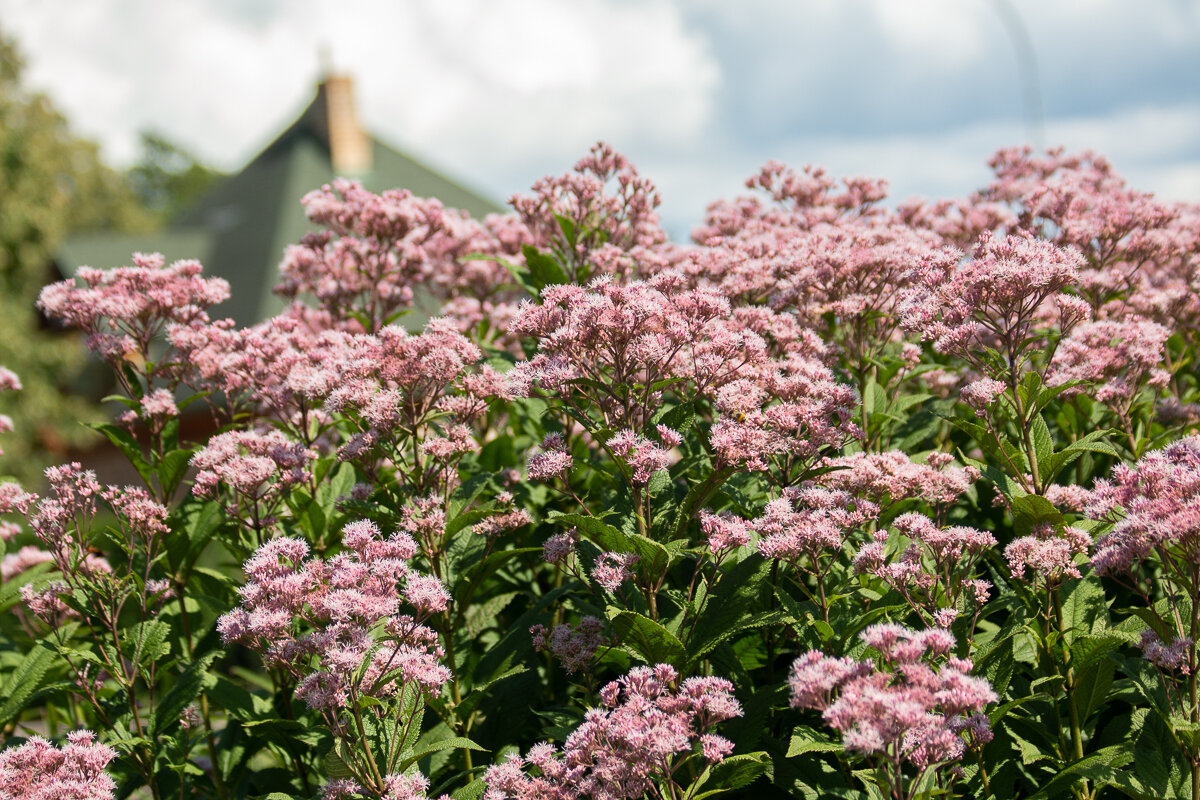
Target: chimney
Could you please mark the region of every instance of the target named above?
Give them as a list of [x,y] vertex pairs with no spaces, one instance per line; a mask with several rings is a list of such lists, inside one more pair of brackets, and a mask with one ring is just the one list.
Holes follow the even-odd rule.
[[345,75],[329,75],[318,87],[318,105],[325,118],[328,143],[334,172],[341,176],[353,177],[365,174],[372,169],[372,147],[371,140],[363,129],[356,114],[353,91],[353,79]]

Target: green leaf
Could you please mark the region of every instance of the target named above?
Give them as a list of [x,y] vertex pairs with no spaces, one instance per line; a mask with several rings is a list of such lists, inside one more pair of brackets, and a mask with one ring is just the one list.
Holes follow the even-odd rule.
[[1006,691],[1013,675],[1014,669],[1014,641],[1011,633],[999,643],[988,651],[988,655],[981,660],[978,667],[979,671],[989,682],[998,695],[1002,697]]
[[406,771],[419,760],[433,753],[450,749],[490,752],[485,748],[467,738],[461,737],[451,737],[423,744],[418,742],[413,752],[400,761],[400,771]]
[[493,476],[489,473],[481,473],[471,477],[459,485],[450,496],[447,503],[446,511],[447,523],[452,522],[478,498]]
[[178,721],[185,708],[194,701],[201,691],[206,680],[208,667],[224,651],[211,651],[196,659],[186,667],[155,708],[152,729],[154,735],[159,734]]
[[170,652],[170,645],[167,640],[171,630],[171,626],[161,620],[147,620],[125,630],[125,645],[129,650],[129,655],[141,665],[151,665]]
[[151,486],[154,473],[153,467],[143,456],[142,447],[129,432],[110,423],[85,423],[86,426],[104,435],[115,447],[122,452],[141,477],[147,486]]
[[1110,660],[1104,659],[1093,662],[1077,672],[1075,677],[1076,683],[1072,698],[1076,704],[1080,717],[1085,720],[1096,710],[1104,705],[1114,681],[1116,664]]
[[672,429],[681,434],[686,434],[695,423],[696,414],[694,403],[688,402],[672,406],[660,408],[653,416],[651,421],[655,424],[661,424]]
[[522,250],[529,272],[529,281],[535,288],[538,295],[547,285],[560,285],[569,283],[568,277],[564,269],[555,258],[540,252],[534,247],[530,245],[523,245]]
[[617,639],[623,643],[626,648],[641,656],[648,665],[667,663],[681,670],[687,660],[687,653],[678,638],[661,624],[634,611],[621,611],[613,607],[609,607],[610,626]]
[[349,495],[355,483],[355,471],[352,464],[345,462],[335,467],[325,481],[321,483],[316,492],[314,499],[320,506],[326,520],[332,519],[336,512],[336,505],[338,498]]
[[[4,704],[0,706],[0,725],[6,724],[22,710],[25,704],[44,684],[46,674],[53,662],[56,654],[56,638],[48,636],[40,641],[29,651],[5,681],[0,692]],[[64,628],[59,635],[65,640],[69,639],[79,625],[72,623]]]
[[1103,748],[1065,767],[1036,793],[1030,796],[1027,800],[1049,800],[1066,796],[1070,788],[1085,780],[1096,782],[1105,782],[1115,776],[1116,771],[1130,763],[1134,758],[1127,743]]
[[46,562],[35,565],[14,576],[10,580],[0,583],[0,612],[7,611],[21,601],[20,590],[26,584],[34,583],[48,572],[53,569],[53,564]]
[[753,782],[767,771],[771,764],[770,756],[764,751],[733,755],[715,764],[709,765],[695,783],[700,786],[716,783],[716,787],[693,796],[698,800],[743,788]]
[[174,449],[165,454],[158,466],[157,472],[158,482],[168,497],[173,494],[186,474],[193,452],[191,448],[185,449]]
[[1108,603],[1103,586],[1098,577],[1088,576],[1068,583],[1062,601],[1063,622],[1067,629],[1065,636],[1066,644],[1071,645],[1079,635],[1097,634],[1107,629]]
[[887,405],[887,399],[884,390],[874,378],[869,378],[863,393],[862,402],[867,411],[872,414],[885,412]]
[[1054,445],[1052,436],[1044,417],[1039,413],[1034,413],[1030,421],[1030,433],[1034,449],[1034,455],[1039,468],[1039,474],[1043,472],[1048,468],[1050,459],[1054,453]]
[[639,534],[627,534],[597,517],[580,514],[560,514],[552,512],[547,521],[556,524],[574,526],[587,534],[587,538],[602,549],[611,552],[636,554],[639,559],[637,567],[652,575],[660,574],[667,566],[671,559],[671,551],[660,543]]
[[843,748],[841,743],[823,731],[819,731],[807,726],[797,726],[793,731],[786,757],[790,758],[804,753],[815,752],[840,752]]
[[522,593],[517,591],[511,591],[498,594],[482,602],[473,603],[464,614],[464,624],[468,637],[474,638],[496,623],[498,615],[510,604],[512,600]]
[[1024,495],[1010,499],[1014,522],[1014,530],[1017,536],[1028,536],[1035,527],[1047,524],[1058,526],[1064,523],[1063,515],[1049,500],[1039,495]]
[[767,581],[773,563],[754,553],[726,572],[715,590],[707,599],[688,641],[691,658],[696,662],[720,644],[746,630],[763,625],[777,624],[787,618],[783,611],[757,612],[762,594],[769,590]]
[[558,224],[568,245],[573,249],[576,247],[577,233],[574,221],[567,217],[561,214],[555,214],[554,217]]
[[330,779],[353,779],[357,777],[346,759],[342,755],[345,751],[345,744],[339,739],[334,747],[324,756],[325,775]]
[[1049,457],[1044,466],[1039,462],[1040,477],[1048,483],[1065,467],[1072,463],[1086,452],[1095,452],[1119,458],[1119,452],[1104,439],[1111,434],[1110,428],[1091,432]]
[[481,780],[477,779],[459,788],[451,794],[452,800],[478,800],[483,794],[486,789],[486,784]]

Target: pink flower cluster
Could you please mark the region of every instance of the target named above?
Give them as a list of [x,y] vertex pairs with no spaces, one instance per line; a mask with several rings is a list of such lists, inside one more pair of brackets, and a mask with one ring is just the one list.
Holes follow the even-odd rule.
[[702,531],[706,536],[710,552],[718,557],[750,542],[752,537],[752,531],[747,521],[736,516],[730,512],[715,514],[706,509],[700,512],[699,519]]
[[184,355],[195,372],[199,388],[223,393],[234,408],[247,406],[258,414],[271,417],[290,426],[301,440],[311,442],[316,433],[309,431],[319,419],[318,409],[342,380],[340,366],[356,357],[354,336],[343,331],[331,330],[332,320],[326,315],[295,304],[282,314],[253,327],[235,330],[229,320],[211,324],[175,325],[169,331],[170,342]]
[[860,402],[857,393],[848,385],[838,382],[830,369],[818,361],[795,352],[761,368],[754,379],[744,378],[732,381],[716,394],[716,409],[722,413],[711,432],[711,445],[720,463],[752,470],[763,471],[776,467],[772,474],[784,483],[791,482],[793,474],[812,465],[825,450],[835,450],[863,434],[851,419]]
[[[178,261],[167,267],[161,254],[134,254],[132,267],[100,270],[87,267],[79,269],[76,279],[51,284],[43,289],[37,305],[47,316],[87,332],[89,347],[113,364],[138,357],[144,362],[151,359],[151,344],[172,325],[208,323],[207,308],[229,298],[229,283],[222,279],[201,277],[202,267],[197,261]],[[82,281],[86,286],[78,286],[76,280]]]
[[1079,325],[1060,343],[1053,359],[1047,381],[1051,386],[1073,381],[1085,381],[1093,385],[1088,388],[1089,395],[1110,406],[1127,407],[1143,387],[1163,388],[1171,375],[1163,368],[1166,342],[1170,335],[1170,329],[1151,321],[1133,318],[1120,321],[1098,321]]
[[[649,387],[672,377],[694,381],[701,392],[721,386],[736,377],[739,371],[762,363],[767,359],[766,342],[734,317],[728,301],[714,291],[688,289],[676,273],[661,273],[648,280],[619,284],[607,277],[598,278],[586,287],[567,285],[546,287],[540,304],[524,303],[509,327],[512,334],[537,339],[537,353],[507,374],[516,391],[524,395],[535,382],[544,392],[565,395],[578,392],[603,413],[608,427],[645,430],[661,399],[661,391]],[[614,386],[643,387],[640,392],[615,392]]]
[[1076,251],[1064,249],[1029,234],[995,237],[984,233],[971,258],[958,262],[951,260],[921,265],[920,283],[904,298],[902,324],[907,330],[920,333],[922,339],[933,340],[937,352],[965,355],[980,344],[996,341],[1022,342],[1028,337],[1043,302],[1073,285],[1083,261]]
[[[276,538],[261,546],[245,565],[246,583],[239,591],[243,603],[220,619],[218,628],[225,643],[242,642],[262,654],[268,664],[284,668],[300,680],[296,695],[334,720],[340,711],[358,697],[394,698],[404,686],[414,686],[436,696],[451,673],[439,661],[443,654],[435,632],[420,621],[447,608],[449,596],[438,579],[415,572],[407,563],[416,553],[416,543],[406,533],[383,538],[375,524],[363,521],[347,524],[343,532],[344,551],[327,560],[308,557],[308,544],[298,539]],[[402,613],[402,600],[416,609],[417,617]]]
[[[828,656],[820,651],[809,651],[794,662],[789,680],[793,707],[819,710],[827,724],[842,733],[845,749],[864,754],[890,767],[904,761],[921,771],[944,762],[959,760],[965,749],[964,732],[973,746],[992,739],[987,717],[978,712],[998,698],[985,679],[971,675],[972,661],[953,657],[954,636],[942,629],[914,631],[899,625],[884,623],[871,626],[861,634],[862,641],[879,653],[880,663]],[[893,774],[893,786],[898,786],[901,775]]]
[[768,503],[762,516],[752,521],[749,525],[762,536],[758,543],[759,552],[765,557],[784,560],[798,565],[807,564],[804,568],[813,571],[821,571],[820,560],[823,556],[839,553],[849,534],[878,513],[878,507],[868,501],[856,500],[846,492],[808,485],[802,487],[785,489],[783,496]]
[[599,619],[591,616],[584,616],[577,625],[558,624],[549,629],[540,624],[532,626],[530,631],[535,649],[547,651],[560,661],[567,672],[574,673],[588,670],[597,650],[610,641],[605,634],[603,624]]
[[[377,797],[381,800],[428,800],[427,792],[429,787],[429,780],[418,771],[411,774],[387,774],[382,778],[383,785],[381,794],[370,791],[353,780],[344,778],[331,780],[321,789],[321,800],[358,800]],[[443,794],[437,800],[450,800],[448,795]]]
[[1122,464],[1114,468],[1111,480],[1096,483],[1088,513],[1091,518],[1114,521],[1112,528],[1097,540],[1091,564],[1102,574],[1133,573],[1153,554],[1157,554],[1165,567],[1171,570],[1181,566],[1190,575],[1191,566],[1200,560],[1200,437],[1190,436],[1144,456],[1132,466]]
[[[198,497],[222,496],[227,513],[257,531],[261,531],[271,526],[289,491],[293,486],[312,479],[308,464],[317,455],[314,451],[288,439],[282,432],[274,430],[263,433],[235,430],[213,436],[191,459],[191,466],[197,470],[192,492]],[[227,491],[227,496],[220,491],[223,486]]]
[[47,469],[48,493],[44,496],[26,492],[13,484],[0,485],[0,513],[16,512],[25,516],[31,531],[44,551],[26,547],[5,562],[5,568],[15,574],[37,563],[52,562],[59,576],[37,590],[31,585],[22,586],[22,596],[32,613],[49,624],[58,624],[69,611],[58,595],[85,583],[90,592],[119,603],[134,587],[128,574],[115,575],[105,557],[91,552],[93,530],[102,501],[115,517],[118,525],[109,527],[109,535],[117,538],[126,553],[143,553],[151,562],[169,528],[166,523],[168,510],[139,488],[102,486],[93,471],[83,469],[77,462]]
[[930,453],[925,464],[916,463],[902,451],[893,450],[882,453],[859,452],[851,455],[824,459],[819,466],[835,468],[817,479],[822,485],[866,499],[886,508],[887,502],[896,503],[913,498],[920,498],[934,505],[947,506],[959,499],[979,477],[979,471],[972,467],[959,468],[948,466],[954,458],[945,453]]
[[627,553],[603,552],[595,560],[591,574],[592,580],[610,592],[616,592],[622,583],[633,578],[632,567],[638,560],[638,556]]
[[528,473],[531,480],[547,481],[566,475],[573,465],[573,457],[567,449],[564,437],[559,433],[551,433],[543,439],[541,452],[530,455],[528,462]]
[[1011,573],[1015,578],[1024,579],[1027,568],[1031,571],[1033,580],[1053,584],[1065,578],[1080,578],[1081,574],[1076,563],[1076,556],[1086,554],[1092,545],[1092,539],[1084,530],[1071,526],[1038,525],[1029,536],[1016,538],[1005,547],[1005,554]]
[[[583,281],[597,264],[607,273],[625,274],[632,265],[649,260],[654,263],[653,253],[667,241],[655,210],[661,201],[652,183],[639,175],[635,167],[623,156],[604,143],[599,143],[565,175],[541,179],[532,186],[533,196],[514,195],[509,202],[532,234],[536,245],[545,248],[559,242],[572,279]],[[566,242],[558,217],[568,220],[574,231],[574,246]],[[621,258],[623,253],[634,254],[632,259]]]
[[[354,351],[349,362],[340,366],[339,385],[329,393],[324,410],[351,418],[359,429],[338,452],[344,460],[361,460],[381,446],[407,471],[419,470],[423,467],[400,445],[414,438],[426,440],[424,451],[433,461],[446,464],[477,448],[473,433],[466,425],[487,410],[486,399],[497,395],[511,400],[502,378],[487,366],[475,373],[472,366],[483,357],[480,349],[455,330],[449,320],[432,319],[420,335],[412,335],[397,326],[384,327],[376,336],[356,336]],[[430,426],[434,419],[444,417],[449,413],[450,419],[439,422],[441,435]]]
[[[603,687],[599,694],[604,707],[588,711],[582,724],[570,735],[560,750],[548,744],[538,744],[523,757],[513,755],[507,762],[490,767],[485,774],[485,800],[613,800],[642,797],[647,792],[659,791],[655,784],[675,781],[682,760],[698,749],[702,758],[709,763],[719,762],[732,751],[732,743],[710,731],[718,723],[742,715],[742,709],[732,694],[732,683],[717,677],[697,677],[678,682],[678,672],[667,664],[634,668],[624,677]],[[535,767],[540,775],[527,775],[525,767]]]
[[[623,429],[605,443],[607,447],[619,461],[625,464],[629,470],[631,482],[636,486],[644,486],[649,482],[654,473],[668,468],[672,461],[670,450],[656,445],[646,437],[634,434],[630,429]],[[681,440],[678,434],[664,426],[659,426],[659,434],[668,448],[678,445]]]
[[856,554],[853,564],[855,571],[878,577],[903,596],[915,609],[924,613],[942,627],[948,627],[954,619],[960,596],[970,589],[971,598],[977,606],[986,601],[991,587],[986,581],[970,579],[976,564],[987,550],[997,543],[990,533],[964,526],[938,527],[928,516],[911,511],[896,517],[892,524],[909,542],[896,559],[888,561],[886,553],[889,536],[886,530],[877,531],[872,542],[865,545]]
[[425,247],[441,230],[444,210],[439,200],[414,197],[408,190],[391,190],[376,196],[357,182],[339,179],[302,198],[309,220],[328,229],[306,235],[300,244],[288,248],[280,267],[283,278],[275,292],[290,299],[309,294],[338,324],[359,323],[372,334],[391,322],[397,313],[413,303],[413,288],[433,273]]
[[114,797],[115,781],[103,770],[116,755],[116,751],[95,741],[95,736],[91,731],[79,730],[67,734],[67,742],[59,749],[42,737],[34,736],[22,745],[0,751],[0,797],[13,800],[110,800]]

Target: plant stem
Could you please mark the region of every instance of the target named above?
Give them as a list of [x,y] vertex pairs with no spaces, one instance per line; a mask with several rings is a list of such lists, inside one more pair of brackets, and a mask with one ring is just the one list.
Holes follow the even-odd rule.
[[[1066,639],[1067,629],[1064,617],[1060,587],[1056,585],[1052,590],[1053,606],[1063,650],[1063,662],[1065,667],[1064,684],[1071,728],[1071,736],[1074,760],[1079,762],[1083,757],[1082,726],[1074,694],[1075,682],[1070,652]],[[1088,798],[1092,796],[1085,778],[1080,794],[1081,797]]]

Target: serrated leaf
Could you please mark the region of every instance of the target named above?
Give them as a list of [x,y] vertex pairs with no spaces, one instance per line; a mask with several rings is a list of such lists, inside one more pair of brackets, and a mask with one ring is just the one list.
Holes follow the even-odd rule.
[[1117,770],[1131,762],[1134,758],[1127,743],[1103,748],[1061,769],[1056,776],[1040,788],[1038,792],[1030,796],[1028,800],[1048,800],[1065,796],[1070,788],[1085,780],[1096,782],[1101,782],[1113,776]]
[[709,766],[696,782],[701,785],[717,784],[715,788],[707,790],[694,796],[697,800],[718,795],[724,792],[737,790],[749,785],[766,772],[771,763],[770,757],[764,750],[751,753],[732,755],[717,763]]
[[211,651],[202,655],[186,667],[168,691],[159,701],[154,710],[152,730],[156,734],[163,732],[167,727],[177,722],[185,708],[194,701],[204,687],[208,667],[224,651]]
[[611,552],[636,554],[639,559],[638,568],[646,570],[651,575],[660,574],[670,562],[671,553],[664,545],[639,534],[627,534],[597,517],[580,514],[562,514],[552,513],[548,521],[555,524],[574,526],[587,535],[588,539],[602,549]]
[[623,611],[610,607],[610,627],[618,640],[643,658],[648,665],[667,663],[681,670],[687,659],[687,653],[678,638],[661,624],[633,611]]
[[531,245],[523,245],[522,250],[529,273],[528,279],[538,295],[547,285],[558,285],[567,284],[569,280],[566,272],[556,259],[539,251]]
[[475,780],[459,788],[450,795],[453,800],[477,800],[481,798],[487,787],[483,780]]
[[1010,499],[1011,510],[1014,518],[1014,530],[1017,536],[1028,536],[1034,528],[1043,525],[1060,526],[1064,521],[1063,515],[1049,500],[1039,495],[1024,495]]
[[1030,421],[1030,433],[1034,449],[1034,455],[1039,468],[1039,473],[1045,472],[1049,465],[1049,461],[1054,453],[1054,446],[1053,439],[1046,422],[1041,414],[1035,412]]
[[419,760],[433,753],[451,749],[470,750],[485,752],[489,752],[487,749],[467,738],[461,737],[451,737],[424,744],[418,743],[413,752],[400,761],[400,770],[405,771]]
[[826,733],[807,726],[797,726],[793,731],[786,757],[790,758],[804,753],[815,752],[840,752],[843,748],[841,743]]
[[151,486],[154,475],[154,470],[150,463],[144,458],[141,445],[137,441],[129,432],[110,423],[85,423],[86,426],[104,435],[117,449],[121,451],[143,480],[146,486]]
[[522,592],[512,591],[496,595],[485,601],[473,603],[464,615],[464,624],[468,636],[474,638],[495,623],[497,616]]
[[170,450],[162,459],[157,470],[158,481],[167,496],[172,496],[186,474],[193,452],[191,448]]
[[139,663],[145,665],[152,664],[167,654],[171,650],[167,639],[171,631],[171,626],[161,620],[147,620],[124,631],[126,646],[130,650],[129,655]]
[[[15,669],[8,676],[0,690],[0,697],[4,698],[0,710],[0,725],[5,725],[24,708],[25,703],[43,686],[47,672],[54,661],[57,650],[56,638],[46,637],[38,642],[22,659]],[[78,626],[73,623],[64,628],[60,633],[66,641]]]

